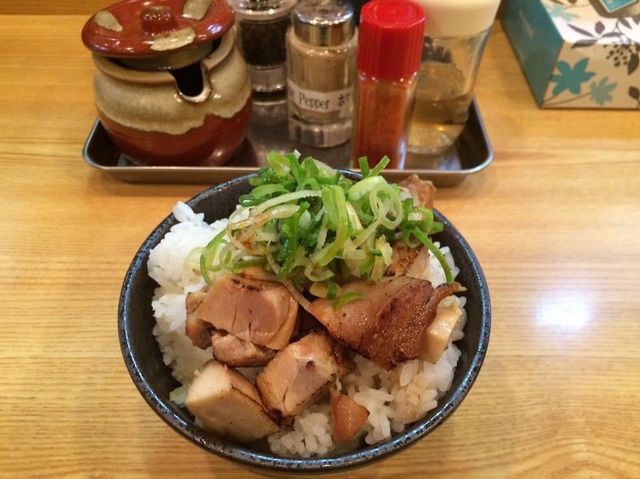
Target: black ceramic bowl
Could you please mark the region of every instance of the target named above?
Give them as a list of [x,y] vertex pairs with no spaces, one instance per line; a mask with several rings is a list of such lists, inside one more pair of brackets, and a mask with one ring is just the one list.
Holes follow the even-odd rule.
[[[126,366],[137,388],[153,410],[175,430],[199,446],[222,457],[238,462],[246,466],[273,472],[331,472],[364,465],[399,451],[430,433],[452,414],[467,394],[478,374],[487,350],[490,330],[490,302],[486,280],[476,257],[463,237],[450,222],[436,211],[436,219],[444,223],[444,231],[436,236],[437,240],[450,247],[460,270],[458,279],[466,288],[468,318],[464,339],[456,343],[462,352],[450,390],[426,416],[386,442],[363,448],[355,452],[326,458],[296,459],[283,458],[262,450],[253,449],[210,434],[194,424],[192,416],[185,410],[174,405],[169,399],[169,392],[179,385],[172,377],[170,369],[164,365],[159,348],[152,333],[155,321],[152,314],[151,301],[156,283],[147,275],[147,262],[150,252],[177,221],[172,214],[156,227],[137,252],[124,279],[119,306],[119,339]],[[233,180],[200,193],[188,202],[195,212],[204,212],[207,222],[226,217],[234,210],[239,196],[251,190],[247,176]]]

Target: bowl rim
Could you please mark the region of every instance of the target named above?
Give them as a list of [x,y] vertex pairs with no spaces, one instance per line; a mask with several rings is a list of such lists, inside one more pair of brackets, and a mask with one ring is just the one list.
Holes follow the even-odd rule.
[[[396,453],[413,444],[431,432],[451,416],[467,395],[478,375],[488,349],[491,325],[491,309],[488,285],[478,259],[468,243],[451,222],[434,208],[434,218],[444,223],[444,229],[456,238],[469,260],[474,278],[478,279],[481,307],[480,341],[471,358],[468,369],[449,399],[436,407],[436,414],[429,418],[417,421],[404,431],[381,443],[370,445],[356,451],[325,458],[289,458],[259,452],[217,437],[189,423],[176,414],[169,403],[157,395],[144,376],[131,346],[128,327],[129,319],[129,305],[132,299],[131,283],[135,273],[148,259],[150,249],[162,239],[157,237],[160,231],[178,223],[172,212],[153,229],[136,252],[125,274],[118,304],[118,333],[121,352],[128,372],[137,389],[151,408],[174,430],[200,447],[221,457],[253,468],[278,472],[322,473],[338,471],[367,465]],[[257,174],[249,174],[208,188],[194,196],[186,202],[190,207],[235,185],[246,182]]]

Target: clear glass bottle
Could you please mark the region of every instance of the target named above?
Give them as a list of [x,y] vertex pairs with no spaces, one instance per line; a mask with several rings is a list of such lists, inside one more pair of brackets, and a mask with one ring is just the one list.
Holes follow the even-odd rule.
[[453,145],[462,132],[467,121],[469,109],[472,100],[477,72],[489,32],[488,30],[476,35],[459,38],[448,38],[442,39],[426,37],[423,52],[422,64],[419,73],[415,106],[410,125],[408,150],[410,154],[437,155],[445,151]]
[[282,90],[286,87],[286,33],[290,23],[290,13],[297,0],[230,0],[236,14],[238,43],[241,51],[249,67],[253,90],[257,92],[272,92]]
[[308,145],[320,147],[331,147],[347,142],[351,137],[355,78],[356,74],[355,61],[357,37],[354,33],[353,9],[350,4],[337,0],[301,0],[294,8],[292,14],[292,25],[287,34],[287,63],[289,107],[289,130],[291,139]]
[[425,19],[423,9],[412,2],[404,0],[369,1],[361,10],[358,61],[359,78],[358,107],[353,142],[353,166],[358,168],[358,158],[366,156],[371,166],[376,165],[385,155],[391,159],[391,168],[402,168],[404,164],[408,121],[412,112],[417,73],[420,64]]
[[492,23],[499,5],[499,0],[461,0],[453,3],[449,0],[417,0],[424,8],[426,18],[424,44],[421,66],[419,72],[415,106],[410,124],[408,148],[408,152],[411,162],[419,162],[420,157],[432,157],[442,154],[453,145],[462,132],[467,121],[469,109],[472,100],[477,73]]

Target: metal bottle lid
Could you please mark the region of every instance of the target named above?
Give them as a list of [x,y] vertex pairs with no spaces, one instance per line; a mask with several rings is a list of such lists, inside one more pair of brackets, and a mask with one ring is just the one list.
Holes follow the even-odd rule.
[[260,22],[276,20],[287,16],[296,3],[296,0],[229,0],[236,14],[237,19],[241,21],[247,21]]
[[292,17],[295,34],[305,43],[315,46],[336,46],[348,42],[354,35],[354,16],[353,7],[348,3],[338,0],[300,0],[293,10]]

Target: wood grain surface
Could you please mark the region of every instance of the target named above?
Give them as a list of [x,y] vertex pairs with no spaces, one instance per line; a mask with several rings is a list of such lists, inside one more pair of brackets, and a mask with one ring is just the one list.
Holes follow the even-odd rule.
[[99,10],[116,2],[118,0],[15,0],[2,0],[0,3],[0,14],[10,15],[15,14],[38,15],[83,15],[87,18]]
[[[341,476],[360,478],[413,477],[480,478],[639,478],[640,468],[640,116],[637,111],[538,111],[501,28],[494,29],[480,73],[476,94],[496,153],[492,167],[455,188],[440,190],[436,206],[461,229],[479,257],[489,281],[493,306],[493,327],[489,354],[476,384],[455,415],[424,441],[374,467]],[[144,402],[130,380],[121,359],[116,330],[118,293],[130,259],[151,229],[169,213],[175,202],[196,194],[202,186],[124,184],[83,164],[80,150],[95,116],[91,87],[92,64],[78,37],[86,16],[5,16],[0,16],[0,174],[0,325],[0,476],[22,478],[49,477],[165,477],[234,478],[259,476],[196,448],[165,425]]]

